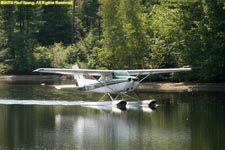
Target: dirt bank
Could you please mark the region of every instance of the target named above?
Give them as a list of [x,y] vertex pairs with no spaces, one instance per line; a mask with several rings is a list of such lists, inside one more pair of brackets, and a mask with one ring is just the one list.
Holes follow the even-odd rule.
[[225,83],[186,83],[182,82],[178,83],[162,83],[153,82],[149,83],[144,83],[140,84],[137,90],[149,92],[151,91],[154,92],[159,92],[157,91],[164,92],[187,92],[204,91],[211,91],[211,92],[215,91],[221,92],[225,92]]

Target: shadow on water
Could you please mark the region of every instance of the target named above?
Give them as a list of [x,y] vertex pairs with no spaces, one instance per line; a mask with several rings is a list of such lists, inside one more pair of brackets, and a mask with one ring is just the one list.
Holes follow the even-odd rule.
[[[42,86],[38,83],[4,83],[0,82],[0,99],[4,101],[14,101],[14,104],[0,104],[0,149],[95,149],[135,149],[150,149],[193,150],[203,149],[206,150],[216,149],[220,150],[225,149],[225,145],[224,141],[225,137],[225,93],[154,93],[137,93],[141,99],[156,99],[159,106],[155,111],[147,112],[139,109],[131,108],[124,111],[113,110],[112,107],[102,109],[76,106],[75,104],[83,100],[95,101],[99,99],[102,95],[91,93],[81,93],[73,90],[65,91],[57,90],[51,87],[53,83]],[[74,104],[73,106],[55,105],[33,105],[35,104],[21,105],[15,104],[15,100],[21,100],[20,103],[25,103],[29,100],[42,103],[47,100],[51,102],[63,103],[64,102]]]

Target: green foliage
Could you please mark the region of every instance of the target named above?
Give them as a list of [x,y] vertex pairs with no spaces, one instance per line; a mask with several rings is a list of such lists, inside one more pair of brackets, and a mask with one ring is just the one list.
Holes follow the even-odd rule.
[[13,70],[18,73],[21,74],[25,73],[29,73],[32,68],[33,70],[33,50],[36,45],[35,46],[36,42],[34,39],[31,39],[22,34],[18,33],[15,33],[12,39],[10,40],[9,45],[10,51],[12,51],[14,52],[13,56],[8,57],[12,59],[11,64],[13,66]]
[[9,50],[10,49],[5,48],[1,48],[0,55],[0,74],[4,74],[8,72],[8,71],[12,69],[10,65],[9,64],[10,60],[8,59],[6,58],[8,58]]
[[[155,68],[169,68],[178,67],[178,64],[182,63],[180,54],[183,48],[183,40],[182,36],[183,36],[182,28],[183,22],[181,18],[182,18],[182,14],[179,8],[173,7],[171,8],[167,6],[161,5],[163,6],[157,5],[153,7],[151,14],[151,21],[150,26],[153,31],[154,31],[151,40],[151,46],[150,44],[151,52],[150,57],[151,65]],[[179,26],[181,28],[176,28]]]
[[187,47],[183,54],[185,62],[191,65],[196,69],[193,73],[192,79],[197,79],[211,81],[211,80],[216,81],[225,79],[224,75],[225,71],[225,43],[224,45],[225,37],[224,35],[225,31],[225,26],[224,28],[225,23],[224,21],[225,15],[221,1],[213,2],[207,0],[203,3],[199,2],[198,3],[192,4],[189,11],[194,11],[194,14],[199,14],[195,16],[192,14],[188,14],[186,20],[193,23],[189,25],[186,31],[185,39]]
[[[104,56],[104,60],[107,60],[107,64],[101,63],[105,66],[97,65],[97,66],[105,68],[105,67],[117,69],[130,68],[139,68],[143,67],[144,60],[143,58],[147,49],[147,43],[145,40],[145,33],[143,29],[140,16],[141,16],[140,5],[138,1],[134,0],[126,0],[122,1],[112,0],[114,1],[108,0],[100,0],[101,5],[100,9],[100,13],[99,13],[102,18],[102,22],[103,34],[104,38],[101,42],[103,46],[95,49],[94,55],[99,61]],[[103,53],[101,54],[95,54],[97,53]]]
[[3,27],[4,26],[4,22],[3,18],[1,14],[2,14],[1,9],[0,12],[0,50],[5,46],[6,42],[6,36],[5,31]]
[[[33,69],[41,67],[62,67],[69,68],[75,64],[79,64],[83,67],[99,68],[104,69],[125,69],[148,68],[165,68],[189,66],[194,70],[190,73],[157,76],[158,79],[168,79],[176,81],[184,80],[211,81],[225,81],[225,17],[224,0],[150,0],[88,0],[84,1],[76,1],[74,15],[70,6],[59,6],[55,5],[47,6],[20,6],[14,5],[0,6],[0,73],[30,74]],[[71,22],[75,19],[74,24]]]
[[46,47],[42,46],[39,46],[35,47],[33,54],[34,62],[35,62],[34,65],[35,68],[48,67],[52,66],[51,65],[51,61],[50,50]]
[[87,0],[83,1],[79,1],[78,0],[76,9],[77,15],[75,20],[78,22],[76,27],[79,29],[77,31],[81,34],[76,36],[80,36],[84,37],[87,33],[88,34],[90,30],[92,30],[96,28],[99,30],[99,19],[100,19],[97,13],[98,13],[98,11],[99,5],[98,0]]
[[120,2],[120,7],[119,12],[121,17],[120,18],[123,25],[123,29],[125,36],[126,43],[124,44],[128,45],[126,47],[127,50],[123,50],[125,51],[124,57],[123,59],[127,61],[127,64],[128,68],[143,68],[144,66],[144,57],[148,48],[146,38],[147,36],[143,26],[142,21],[140,16],[142,16],[141,7],[139,3],[139,1],[133,0],[125,0]]
[[67,5],[51,5],[49,6],[43,6],[42,9],[43,9],[42,18],[43,26],[38,30],[40,30],[38,34],[37,33],[37,38],[40,43],[44,45],[51,45],[55,43],[62,42],[66,44],[69,44],[71,41],[71,18],[70,11],[71,7]]
[[55,68],[62,67],[66,68],[67,67],[66,64],[67,66],[66,59],[66,50],[65,52],[66,48],[61,44],[63,43],[55,43],[55,44],[49,47],[49,51],[51,66]]
[[80,64],[84,65],[87,60],[85,51],[83,50],[85,49],[80,49],[79,45],[74,45],[64,46],[63,43],[53,43],[55,44],[46,47],[44,46],[39,46],[34,49],[33,58],[34,56],[34,63],[36,68],[45,67],[65,68],[69,68],[73,65],[76,64]]
[[95,47],[92,52],[92,53],[88,58],[89,62],[88,60],[89,65],[93,68],[105,69],[112,68],[113,65],[111,60],[112,58],[112,54],[104,49]]
[[[103,35],[104,37],[102,43],[102,47],[96,48],[95,51],[99,50],[98,51],[97,53],[103,53],[94,56],[106,56],[107,60],[107,62],[106,66],[100,66],[103,67],[110,67],[107,69],[113,68],[117,69],[122,68],[124,64],[122,60],[123,60],[123,55],[126,49],[125,39],[124,34],[122,27],[122,25],[119,19],[118,9],[118,5],[119,1],[115,0],[102,0],[100,1],[101,5],[99,14],[102,18],[102,23]],[[101,58],[97,58],[97,60],[103,59]]]
[[5,22],[3,16],[4,11],[1,8],[0,10],[0,74],[4,74],[8,72],[10,69],[10,67],[7,62],[8,61],[7,58],[9,54],[9,50],[10,49],[6,48],[7,43],[7,39],[6,32],[4,28],[4,24]]

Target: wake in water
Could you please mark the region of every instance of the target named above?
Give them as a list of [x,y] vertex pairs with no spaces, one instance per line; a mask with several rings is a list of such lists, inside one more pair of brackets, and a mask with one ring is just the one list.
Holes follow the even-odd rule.
[[150,112],[155,109],[156,105],[155,106],[156,102],[157,101],[153,100],[135,101],[131,102],[127,102],[122,100],[108,101],[91,102],[85,101],[76,101],[50,100],[8,100],[0,99],[0,105],[35,105],[54,106],[80,106],[93,108],[98,109],[108,110],[112,111],[121,112],[121,110],[126,110],[130,109],[135,110],[140,110]]
[[[156,108],[151,108],[151,104],[152,102],[155,106],[156,101],[154,100],[139,101],[127,102],[121,100],[117,101],[103,101],[105,102],[99,101],[101,102],[76,101],[50,100],[8,100],[0,99],[0,105],[35,105],[54,106],[79,106],[92,108],[104,110],[108,110],[112,112],[117,112],[121,113],[122,111],[129,110],[140,110],[146,112],[150,112],[150,113]],[[121,101],[124,105],[120,105]]]
[[77,106],[82,105],[80,104],[84,102],[82,101],[65,101],[49,100],[6,100],[0,99],[0,104],[9,105],[50,105],[48,106],[52,105],[50,106],[55,105],[70,106]]

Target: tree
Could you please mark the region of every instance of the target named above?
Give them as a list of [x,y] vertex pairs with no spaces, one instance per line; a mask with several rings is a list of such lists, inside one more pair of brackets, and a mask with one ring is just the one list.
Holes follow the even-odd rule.
[[11,5],[7,6],[1,7],[2,29],[3,28],[5,37],[3,37],[6,42],[4,44],[4,60],[5,60],[4,64],[8,66],[9,69],[5,69],[7,70],[3,72],[16,73],[26,73],[31,72],[29,71],[33,69],[33,50],[34,48],[37,44],[36,35],[39,31],[40,28],[42,24],[41,18],[42,12],[42,10],[40,6],[34,6],[22,5],[18,6]]
[[1,8],[0,11],[0,74],[3,73],[5,73],[10,69],[6,62],[7,62],[8,52],[8,50],[6,46],[7,44],[7,38],[6,33],[4,29],[4,21],[5,21],[3,17],[3,12]]
[[[80,21],[80,26],[78,21],[78,26],[80,34],[80,36],[85,37],[91,30],[93,31],[96,27],[99,30],[100,30],[99,19],[100,19],[98,14],[98,10],[99,6],[98,0],[87,0],[83,1],[78,1],[77,4],[77,20]],[[97,31],[99,32],[101,31]]]
[[14,58],[12,64],[13,62],[13,73],[17,73],[21,74],[30,73],[30,71],[34,69],[34,65],[33,52],[38,43],[37,44],[36,36],[39,31],[40,27],[43,25],[42,18],[42,8],[39,6],[20,5],[15,7],[14,14],[15,20],[13,36],[9,39],[8,48],[13,52]]
[[182,63],[181,57],[181,53],[183,48],[183,33],[182,26],[183,28],[182,12],[179,7],[175,4],[173,4],[173,7],[166,5],[167,3],[159,5],[155,5],[151,13],[151,24],[150,26],[154,32],[152,36],[151,37],[151,44],[150,46],[152,51],[150,59],[152,64],[154,68],[167,68],[178,67],[178,65]]
[[0,49],[2,49],[6,44],[6,35],[5,31],[3,27],[4,27],[4,20],[2,15],[2,11],[0,8]]
[[187,20],[192,22],[192,24],[189,23],[186,29],[186,50],[183,54],[185,61],[190,64],[196,69],[193,74],[192,79],[196,80],[196,79],[205,81],[206,79],[207,81],[214,80],[212,81],[220,80],[224,80],[225,66],[224,68],[225,61],[224,56],[225,52],[224,50],[225,32],[224,23],[225,23],[223,18],[225,18],[223,7],[223,3],[221,1],[217,1],[213,2],[209,0],[205,0],[207,1],[202,1],[194,3],[195,4],[190,5],[189,11],[194,13],[189,13]]
[[[99,13],[102,18],[102,22],[103,40],[100,42],[103,44],[101,48],[96,48],[95,51],[95,57],[104,57],[99,59],[107,60],[107,63],[102,64],[102,67],[109,68],[120,69],[127,68],[138,68],[143,67],[143,58],[147,49],[147,45],[145,39],[145,33],[143,32],[142,23],[140,17],[140,5],[138,1],[132,0],[127,0],[121,1],[115,0],[111,1],[107,0],[100,0],[101,7],[100,8],[100,13]],[[96,54],[97,53],[102,53],[100,54]]]
[[125,35],[126,46],[123,50],[122,59],[124,64],[125,64],[130,68],[143,68],[144,66],[144,58],[148,48],[146,40],[146,32],[144,31],[143,24],[140,16],[144,15],[143,14],[141,10],[141,6],[139,1],[135,0],[126,0],[122,1],[119,1],[119,11],[118,9],[119,17],[120,21],[122,22],[123,32]]
[[9,44],[12,37],[13,37],[14,31],[15,20],[14,13],[14,5],[8,5],[6,6],[0,6],[0,25],[1,35],[0,52],[1,54],[0,58],[1,70],[0,72],[3,73],[7,73],[11,71],[13,67],[13,62],[15,58],[15,52],[11,49],[9,48]]
[[51,45],[55,43],[62,42],[65,44],[67,44],[71,43],[71,15],[69,9],[70,11],[71,7],[66,5],[51,5],[49,6],[43,6],[43,12],[42,16],[44,24],[40,30],[40,31],[37,36],[38,41],[43,45]]
[[[124,50],[126,49],[126,45],[125,40],[123,29],[121,22],[119,19],[118,10],[118,0],[101,0],[100,3],[101,4],[100,11],[99,13],[102,18],[102,24],[103,36],[102,47],[94,49],[99,52],[96,53],[100,53],[99,56],[103,57],[98,59],[102,59],[106,61],[106,64],[104,61],[101,65],[97,65],[108,69],[112,68],[116,69],[123,68],[125,64],[126,65],[123,60]],[[95,64],[94,67],[96,66]]]
[[[109,69],[160,68],[182,67],[188,65],[194,69],[188,77],[191,80],[216,81],[225,80],[225,25],[224,0],[150,0],[98,0],[76,0],[75,7],[75,11],[73,14],[70,6],[64,5],[39,6],[11,5],[0,6],[0,72],[21,74],[30,73],[35,67],[68,67],[74,63],[87,64],[94,68]],[[75,19],[75,23],[76,30],[71,31],[72,19]]]

